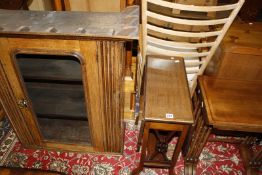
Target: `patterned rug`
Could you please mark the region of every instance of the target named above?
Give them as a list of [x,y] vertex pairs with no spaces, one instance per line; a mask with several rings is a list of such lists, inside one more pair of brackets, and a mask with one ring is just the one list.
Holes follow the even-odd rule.
[[[136,147],[138,132],[137,126],[135,126],[133,122],[127,122],[126,125],[124,150],[123,155],[93,154],[69,152],[61,152],[44,150],[26,149],[21,146],[13,130],[11,129],[8,121],[6,120],[0,123],[0,165],[11,167],[18,167],[60,171],[66,174],[79,175],[85,175],[89,174],[94,175],[129,175],[132,170],[138,165],[140,154],[135,151]],[[197,167],[197,175],[210,175],[219,174],[240,175],[245,174],[241,158],[240,159],[239,151],[233,144],[221,143],[207,143],[200,157],[200,160]],[[168,174],[168,171],[163,169],[144,169],[145,170],[139,174],[144,175],[156,175],[160,174],[163,175]],[[177,175],[183,175],[184,171],[183,160],[181,154],[174,170]],[[174,140],[170,147],[174,146],[175,141]]]

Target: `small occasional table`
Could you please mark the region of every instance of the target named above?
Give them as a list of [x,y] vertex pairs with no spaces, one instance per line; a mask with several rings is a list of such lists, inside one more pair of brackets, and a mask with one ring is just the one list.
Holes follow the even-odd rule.
[[[139,165],[131,174],[138,174],[142,171],[144,167],[165,168],[169,168],[169,175],[173,174],[175,165],[177,160],[189,128],[193,121],[192,108],[186,75],[185,70],[184,62],[182,58],[165,57],[155,56],[148,56],[145,73],[144,94],[144,110],[139,139],[138,143],[138,147],[140,147],[142,142],[141,157]],[[171,156],[167,155],[169,144],[173,139],[174,137],[178,137],[175,148],[171,152]]]
[[[258,173],[258,167],[262,165],[262,153],[261,149],[254,153],[251,149],[252,145],[259,142],[261,138],[262,128],[262,81],[246,81],[225,79],[213,78],[215,77],[200,76],[198,79],[198,84],[199,86],[196,91],[194,107],[195,125],[191,128],[192,131],[188,138],[188,145],[184,147],[185,161],[185,174],[195,174],[196,165],[203,148],[207,141],[221,141],[239,144],[241,157],[242,157],[247,174],[254,174]],[[228,136],[237,136],[241,139],[233,140],[229,140],[216,138],[210,139],[209,137],[210,133]]]

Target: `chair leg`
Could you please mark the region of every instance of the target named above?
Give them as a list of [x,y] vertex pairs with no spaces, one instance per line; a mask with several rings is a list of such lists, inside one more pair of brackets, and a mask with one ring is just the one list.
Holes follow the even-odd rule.
[[148,143],[149,133],[150,123],[146,123],[146,122],[142,125],[144,125],[143,130],[140,131],[143,131],[144,129],[143,138],[142,137],[143,140],[141,154],[139,166],[135,169],[133,170],[131,174],[133,175],[137,175],[138,174],[143,170],[145,158],[146,158],[146,150]]
[[140,151],[140,147],[142,142],[142,140],[144,129],[145,125],[144,127],[145,124],[143,120],[142,119],[141,124],[138,138],[137,147],[136,151],[139,152]]
[[184,175],[195,175],[197,163],[193,162],[186,162],[185,165],[184,171]]

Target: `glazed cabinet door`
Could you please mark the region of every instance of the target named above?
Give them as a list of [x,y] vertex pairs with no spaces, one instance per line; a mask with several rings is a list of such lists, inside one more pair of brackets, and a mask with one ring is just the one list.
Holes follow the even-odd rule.
[[[80,151],[101,151],[120,152],[122,144],[121,137],[112,141],[111,137],[118,132],[122,133],[121,114],[120,104],[109,104],[117,98],[119,103],[122,99],[121,92],[122,88],[121,71],[121,67],[113,67],[116,71],[104,76],[105,70],[109,65],[102,65],[107,57],[103,54],[108,46],[100,43],[104,42],[92,41],[58,40],[42,39],[44,40],[31,39],[1,38],[1,63],[0,67],[1,81],[1,98],[10,120],[22,144],[29,147],[42,147],[67,150]],[[111,76],[116,74],[117,83],[105,84],[112,79]],[[119,110],[112,114],[111,109],[107,112],[108,107]],[[113,50],[117,53],[119,50],[114,46]],[[115,96],[116,89],[119,97]],[[107,144],[109,139],[113,143]],[[117,126],[113,127],[114,121]],[[119,56],[121,57],[122,48]]]

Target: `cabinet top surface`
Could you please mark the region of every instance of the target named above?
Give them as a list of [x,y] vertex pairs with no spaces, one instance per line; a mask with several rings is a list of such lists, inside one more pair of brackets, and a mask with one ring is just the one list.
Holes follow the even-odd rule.
[[32,35],[59,36],[100,37],[105,37],[125,39],[138,39],[139,25],[139,6],[132,6],[127,8],[121,12],[117,13],[112,12],[108,13],[101,13],[86,12],[44,11],[33,11],[11,10],[0,10],[0,37],[2,36],[15,34],[22,35]]
[[145,120],[151,121],[155,121],[175,123],[193,123],[192,109],[191,104],[190,97],[186,75],[185,70],[184,62],[182,58],[159,57],[155,56],[149,56],[147,59],[147,63],[145,85],[145,115],[144,113]]
[[231,130],[247,131],[254,132],[262,132],[262,94],[261,89],[262,85],[262,81],[244,81],[238,80],[220,79],[203,76],[199,77],[199,82],[205,103],[207,109],[208,115],[208,122],[215,127],[227,129]]

